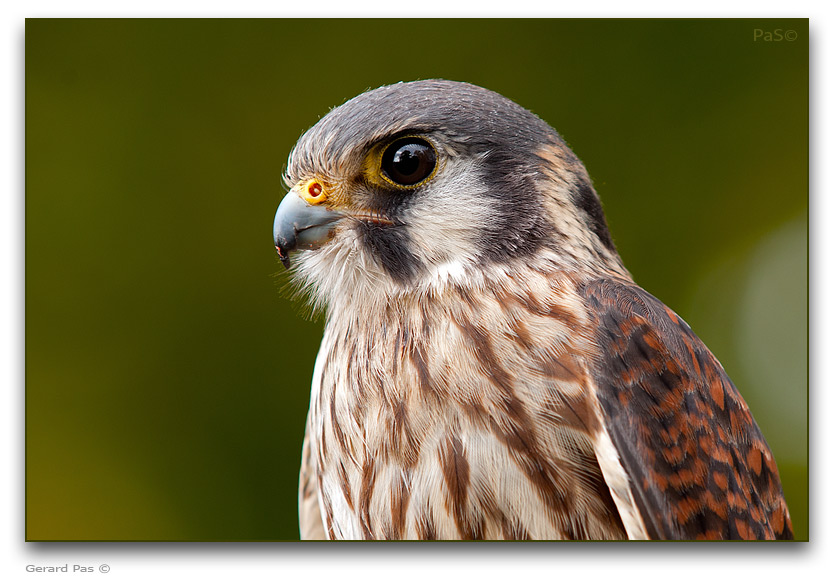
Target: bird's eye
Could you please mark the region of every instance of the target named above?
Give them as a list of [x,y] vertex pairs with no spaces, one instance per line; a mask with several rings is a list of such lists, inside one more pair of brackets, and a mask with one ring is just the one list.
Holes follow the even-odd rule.
[[381,168],[384,176],[395,184],[403,186],[414,186],[431,176],[436,166],[436,153],[434,148],[423,139],[411,137],[397,140],[387,147],[382,156],[381,163]]

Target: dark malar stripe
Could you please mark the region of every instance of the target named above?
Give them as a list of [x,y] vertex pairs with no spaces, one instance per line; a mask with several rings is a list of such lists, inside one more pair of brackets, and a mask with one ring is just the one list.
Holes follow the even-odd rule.
[[362,241],[377,263],[396,281],[404,285],[409,283],[423,267],[422,262],[411,249],[412,243],[405,227],[386,226],[360,221],[357,227],[360,233]]

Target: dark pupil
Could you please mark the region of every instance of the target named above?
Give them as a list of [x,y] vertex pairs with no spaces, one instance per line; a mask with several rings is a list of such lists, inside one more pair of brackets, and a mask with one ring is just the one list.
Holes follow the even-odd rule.
[[395,142],[385,151],[382,161],[382,169],[391,180],[400,185],[414,185],[428,177],[433,171],[436,161],[434,149],[422,139],[410,138]]
[[394,155],[393,164],[396,171],[403,176],[411,176],[420,168],[420,145],[412,144],[400,148]]

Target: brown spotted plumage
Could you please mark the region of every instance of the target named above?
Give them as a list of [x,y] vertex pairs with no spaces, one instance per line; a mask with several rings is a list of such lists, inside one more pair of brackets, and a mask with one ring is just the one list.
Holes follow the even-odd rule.
[[590,311],[594,313],[598,345],[607,356],[595,364],[592,371],[607,430],[632,481],[633,495],[651,538],[746,539],[791,539],[791,525],[772,455],[746,404],[716,359],[681,318],[641,288],[609,280],[594,280],[582,286]]
[[326,311],[326,328],[314,371],[299,487],[300,536],[306,539],[790,539],[791,526],[773,457],[742,398],[716,359],[675,313],[633,283],[615,250],[597,196],[581,163],[547,124],[500,95],[464,83],[422,81],[385,87],[364,94],[333,110],[299,140],[286,171],[291,190],[276,213],[275,236],[279,255],[313,305]]

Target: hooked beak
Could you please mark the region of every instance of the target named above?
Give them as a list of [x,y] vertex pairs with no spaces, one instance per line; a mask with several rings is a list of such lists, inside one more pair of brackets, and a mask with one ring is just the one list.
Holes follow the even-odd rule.
[[276,250],[285,268],[290,268],[289,252],[298,249],[316,249],[329,240],[338,220],[342,218],[343,214],[316,203],[311,204],[303,197],[303,192],[293,188],[283,199],[279,205],[274,220],[273,233]]

